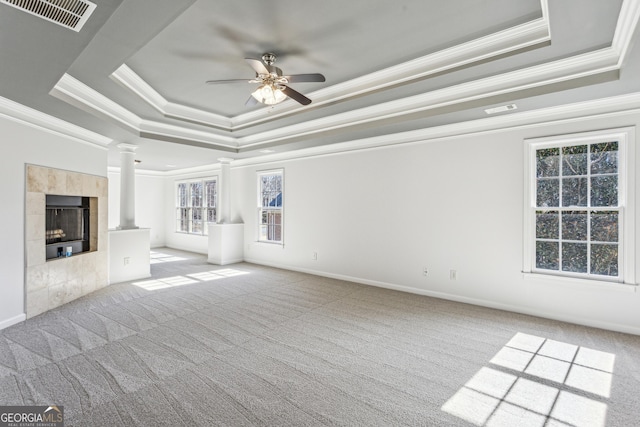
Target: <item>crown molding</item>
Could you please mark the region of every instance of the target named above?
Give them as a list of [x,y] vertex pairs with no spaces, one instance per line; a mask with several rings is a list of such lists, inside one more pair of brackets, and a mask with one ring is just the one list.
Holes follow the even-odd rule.
[[[82,109],[114,119],[139,135],[150,138],[192,142],[232,152],[254,149],[286,140],[317,134],[321,132],[377,122],[525,90],[542,88],[546,86],[619,70],[627,53],[640,16],[640,0],[624,0],[610,47],[518,70],[400,99],[237,138],[148,120],[144,120],[68,75],[63,76],[51,93],[78,105]],[[314,92],[314,105],[320,105],[372,90],[376,90],[417,78],[467,65],[550,39],[548,5],[546,0],[541,0],[542,18],[396,66]],[[111,76],[168,117],[180,117],[189,122],[202,123],[228,131],[262,122],[267,112],[263,109],[231,119],[168,102],[129,68],[124,65]],[[283,102],[268,111],[268,119],[281,117],[301,110],[298,105],[295,109]]]
[[[314,107],[332,103],[416,80],[480,62],[529,47],[551,41],[548,14],[543,12],[542,18],[464,43],[394,66],[310,93],[308,96],[312,98]],[[232,119],[234,130],[258,124],[267,119],[279,118],[299,110],[298,106],[293,107],[283,104],[278,104],[267,113],[263,109],[243,114]],[[543,11],[547,10],[547,0],[541,0]]]
[[[270,144],[285,139],[305,136],[328,130],[338,129],[438,108],[450,105],[543,86],[613,71],[621,68],[628,51],[640,18],[640,0],[625,0],[621,8],[611,47],[504,74],[406,98],[306,122],[248,136],[237,139],[241,149],[254,148],[261,145]],[[543,20],[548,23],[548,3],[542,0]]]
[[606,72],[617,69],[619,58],[614,49],[608,48],[523,69],[401,99],[309,121],[239,138],[238,143],[241,149],[253,148],[266,144],[271,144],[285,139],[306,136],[318,133],[406,115],[475,100],[538,87]]
[[51,93],[62,93],[75,100],[83,100],[83,105],[98,114],[102,114],[120,121],[140,135],[151,138],[168,139],[172,138],[203,143],[229,151],[252,149],[287,139],[307,136],[330,130],[340,129],[372,122],[394,118],[470,101],[538,87],[579,78],[618,69],[620,64],[620,50],[612,47],[602,49],[515,71],[379,104],[254,134],[239,138],[217,135],[210,132],[195,130],[180,126],[142,119],[65,73]]
[[174,103],[168,101],[130,68],[124,63],[109,76],[115,81],[131,91],[155,109],[166,117],[191,122],[207,125],[228,131],[232,131],[232,124],[229,118],[202,110]]
[[[357,151],[390,148],[401,145],[430,143],[458,137],[511,131],[519,129],[541,128],[564,123],[591,121],[600,118],[639,114],[640,110],[640,92],[630,94],[557,106],[531,111],[518,112],[507,115],[490,117],[471,121],[367,138],[322,146],[313,147],[281,153],[270,154],[258,157],[234,160],[231,163],[231,169],[279,163],[307,158],[337,155]],[[173,177],[199,176],[205,173],[218,172],[221,166],[219,162],[207,165],[154,173],[154,175]],[[118,172],[120,168],[109,168],[109,172]]]
[[69,74],[65,73],[51,90],[50,95],[57,97],[96,115],[106,117],[124,126],[129,130],[137,132],[140,127],[142,121],[140,117],[98,92],[90,88]]
[[[461,44],[394,66],[310,93],[315,107],[321,106],[409,82],[513,52],[551,41],[547,0],[540,0],[542,13],[541,18]],[[124,63],[110,77],[127,88],[166,117],[202,124],[229,131],[239,130],[271,120],[281,118],[300,111],[298,103],[286,102],[273,106],[267,110],[261,109],[230,118],[168,101]]]
[[[635,93],[575,103],[529,111],[519,112],[501,116],[490,117],[464,122],[360,139],[346,142],[320,146],[251,158],[235,160],[231,163],[232,168],[252,166],[319,156],[333,155],[362,150],[383,148],[409,144],[432,142],[463,136],[502,132],[520,129],[544,127],[562,123],[590,121],[599,118],[636,114],[640,113],[640,92]],[[179,175],[181,171],[171,171],[175,175]]]
[[113,141],[111,139],[73,124],[41,112],[8,99],[0,97],[0,115],[14,121],[52,133],[70,138],[82,143],[86,143],[103,147],[107,146]]
[[237,147],[236,139],[232,137],[219,135],[209,132],[202,131],[141,118],[68,74],[64,74],[51,91],[50,94],[78,106],[82,109],[95,115],[109,118],[121,124],[139,136],[143,135],[149,138],[186,140],[205,144],[215,148],[235,151]]
[[633,35],[636,29],[640,15],[640,1],[636,0],[625,0],[622,5],[611,46],[619,54],[619,62],[618,66],[621,67],[625,59],[633,39]]
[[155,90],[145,81],[125,64],[123,64],[111,74],[110,78],[124,87],[132,91],[160,113],[163,113],[168,102]]
[[236,151],[237,147],[237,140],[235,137],[216,135],[210,132],[185,128],[181,126],[148,120],[143,120],[139,128],[139,133],[151,137],[155,136],[161,139],[172,138],[180,139],[202,143],[215,146],[221,149]]

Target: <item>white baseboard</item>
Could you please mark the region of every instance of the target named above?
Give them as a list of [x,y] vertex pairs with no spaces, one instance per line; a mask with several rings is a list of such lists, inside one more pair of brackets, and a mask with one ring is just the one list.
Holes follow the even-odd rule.
[[221,261],[222,260],[209,258],[207,261],[210,264],[223,266],[226,265],[234,264],[243,262],[246,261],[242,258],[233,259]]
[[473,298],[452,294],[415,288],[384,282],[315,270],[265,262],[249,258],[245,258],[245,262],[257,264],[294,271],[367,285],[409,293],[480,306],[528,315],[596,328],[631,334],[640,335],[640,327],[566,315],[561,313],[554,313],[538,310],[533,308],[500,303],[488,300]]
[[2,320],[0,320],[0,330],[21,322],[25,320],[26,320],[26,314],[24,313],[19,315],[18,315],[8,319]]
[[115,284],[124,283],[136,280],[142,280],[147,279],[152,277],[152,275],[150,274],[145,273],[143,274],[122,275],[118,275],[114,280],[109,279],[108,284],[109,285]]

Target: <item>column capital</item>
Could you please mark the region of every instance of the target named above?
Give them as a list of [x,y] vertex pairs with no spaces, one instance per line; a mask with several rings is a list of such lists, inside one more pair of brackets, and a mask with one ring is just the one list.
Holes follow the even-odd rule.
[[116,146],[116,147],[120,149],[120,152],[135,152],[135,151],[138,147],[137,145],[125,143],[121,143]]
[[219,158],[218,161],[223,164],[229,164],[236,159],[230,158],[226,158],[222,157],[224,158]]

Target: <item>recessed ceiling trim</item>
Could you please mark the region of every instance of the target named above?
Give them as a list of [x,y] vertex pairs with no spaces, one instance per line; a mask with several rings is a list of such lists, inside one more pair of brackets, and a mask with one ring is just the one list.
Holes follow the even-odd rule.
[[159,112],[163,114],[168,102],[156,91],[137,74],[130,69],[126,64],[123,64],[111,74],[110,78],[124,87],[130,90]]
[[[611,47],[491,77],[405,98],[280,128],[235,139],[225,140],[217,135],[211,134],[212,139],[227,147],[234,141],[238,150],[247,150],[270,144],[276,144],[284,140],[316,134],[323,131],[350,127],[382,120],[399,119],[403,116],[415,115],[428,110],[515,92],[597,75],[611,71],[619,70],[623,58],[627,53],[631,38],[637,25],[640,8],[640,0],[626,0],[619,16],[614,39]],[[130,117],[131,113],[115,103],[109,102],[103,96],[81,84],[74,84],[65,89],[67,94],[80,104],[85,103],[81,108],[119,117]],[[124,120],[128,126],[134,126],[139,133],[142,125],[138,117],[134,115],[135,119]],[[176,138],[187,140],[192,136],[186,127]],[[176,126],[167,134],[167,138],[176,133],[180,127]],[[52,92],[56,93],[59,83]],[[60,82],[65,82],[65,76]],[[195,139],[201,141],[200,136]]]
[[[521,112],[510,115],[489,117],[461,123],[449,124],[428,128],[372,137],[278,153],[272,153],[258,157],[234,160],[230,166],[235,169],[305,158],[338,155],[354,151],[381,149],[400,145],[421,144],[465,136],[504,132],[520,129],[533,129],[542,127],[548,132],[549,125],[590,121],[595,118],[616,117],[638,113],[640,109],[640,92],[611,97]],[[159,172],[165,176],[184,176],[219,169],[220,163],[209,165]]]
[[[582,122],[588,122],[595,118],[610,117],[640,113],[640,92],[634,93],[540,109],[531,111],[523,111],[508,115],[488,117],[465,122],[371,137],[328,145],[319,146],[279,153],[274,153],[259,157],[235,160],[232,164],[232,168],[238,168],[302,158],[341,154],[346,152],[389,147],[393,146],[436,141],[464,136],[509,131],[516,129],[544,127],[548,132],[548,126],[561,123]],[[179,175],[191,169],[166,172],[170,175]]]
[[95,115],[109,118],[119,124],[123,125],[130,130],[136,131],[140,128],[141,120],[138,116],[128,110],[105,96],[87,86],[83,83],[68,74],[65,73],[52,89],[49,94],[77,106],[82,109]]
[[54,134],[62,135],[83,143],[105,147],[111,143],[112,139],[41,112],[5,98],[0,97],[0,115],[9,119],[29,126],[39,128]]
[[86,0],[0,0],[0,3],[8,5],[45,20],[75,31],[79,32],[92,14],[97,5]]
[[613,49],[607,48],[592,52],[495,76],[409,97],[296,124],[239,138],[238,143],[241,148],[245,148],[274,143],[284,139],[305,136],[324,131],[338,129],[406,115],[450,105],[546,85],[601,73],[617,69],[618,56]]
[[225,136],[215,135],[210,132],[184,128],[184,127],[148,120],[143,120],[139,129],[140,133],[149,134],[171,138],[171,137],[214,145],[226,149],[236,149],[237,145],[236,138]]
[[187,128],[143,119],[71,76],[65,73],[51,91],[50,94],[73,104],[86,111],[99,117],[105,117],[113,120],[139,136],[143,134],[151,139],[155,136],[163,139],[172,138],[207,144],[212,148],[219,147],[226,150],[235,150],[237,146],[235,138]]
[[[308,94],[313,100],[314,106],[318,106],[365,94],[426,77],[496,57],[531,46],[537,45],[551,40],[549,22],[545,14],[542,18],[498,32],[391,67],[353,79],[347,82],[337,84]],[[260,123],[264,117],[278,118],[297,110],[297,106],[292,107],[285,104],[281,104],[267,111],[262,109],[237,116],[232,119],[233,129],[239,129]],[[541,0],[545,11],[547,0]]]
[[109,76],[115,81],[130,90],[163,115],[167,117],[192,122],[204,124],[222,129],[222,130],[231,131],[231,121],[229,118],[202,110],[174,103],[168,101],[129,67],[125,64],[123,64]]
[[[163,127],[167,132],[162,131],[154,132],[167,138],[174,137],[178,139],[202,142],[202,134],[209,134],[206,143],[223,145],[229,149],[232,144],[239,150],[246,150],[292,138],[303,137],[325,131],[338,129],[399,117],[446,106],[574,79],[618,69],[619,57],[616,50],[612,48],[607,48],[536,66],[405,98],[280,128],[238,138],[220,136],[205,132],[196,135],[189,129],[181,126]],[[142,122],[140,118],[70,76],[65,75],[51,92],[55,95],[61,92],[84,103],[84,109],[120,119],[126,126],[135,129],[138,133],[142,132]],[[147,126],[156,122],[145,121]]]
[[[547,11],[547,0],[540,0],[543,13],[541,18],[424,56],[419,58],[310,93],[314,107],[332,103],[440,73],[540,44],[550,40],[550,29]],[[292,103],[279,104],[268,109],[261,109],[229,119],[223,116],[171,102],[166,99],[124,63],[110,77],[127,88],[165,116],[231,131],[253,126],[268,120],[278,119],[300,111],[300,105]]]
[[640,17],[640,1],[636,0],[625,0],[622,5],[617,24],[616,29],[612,43],[612,48],[616,49],[620,57],[620,62],[619,66],[622,66],[629,48]]

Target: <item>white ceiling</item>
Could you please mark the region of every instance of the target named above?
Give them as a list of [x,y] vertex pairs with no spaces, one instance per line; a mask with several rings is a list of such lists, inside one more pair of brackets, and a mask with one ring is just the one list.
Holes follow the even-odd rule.
[[[640,0],[461,0],[446,2],[435,0],[378,1],[366,0],[313,2],[296,0],[176,0],[168,3],[151,0],[98,0],[96,10],[79,34],[0,3],[0,96],[40,111],[96,134],[95,140],[110,147],[109,165],[118,166],[117,143],[136,143],[142,168],[162,171],[215,163],[220,156],[237,159],[264,155],[264,149],[282,152],[470,121],[486,117],[484,108],[516,102],[519,112],[640,91],[640,54],[635,43]],[[267,51],[278,55],[277,65],[287,74],[320,72],[326,76],[326,82],[291,84],[314,101],[307,107],[290,100],[273,107],[244,105],[255,84],[206,85],[205,80],[255,77],[243,58],[258,58]]]

